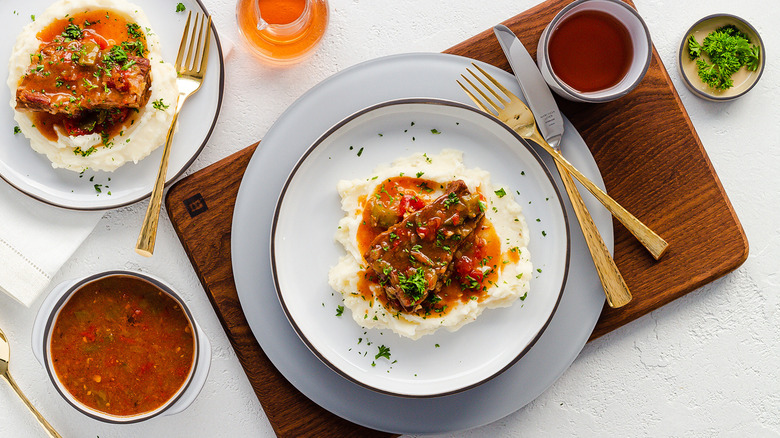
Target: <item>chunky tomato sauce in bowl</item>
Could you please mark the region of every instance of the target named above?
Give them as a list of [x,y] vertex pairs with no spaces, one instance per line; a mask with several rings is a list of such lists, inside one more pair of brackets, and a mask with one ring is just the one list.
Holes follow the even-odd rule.
[[46,369],[58,392],[78,410],[94,418],[109,422],[127,423],[141,421],[163,413],[172,414],[183,410],[194,400],[205,382],[210,360],[210,345],[183,302],[170,288],[158,279],[132,272],[113,271],[58,285],[45,301],[40,310],[33,331],[34,352]]

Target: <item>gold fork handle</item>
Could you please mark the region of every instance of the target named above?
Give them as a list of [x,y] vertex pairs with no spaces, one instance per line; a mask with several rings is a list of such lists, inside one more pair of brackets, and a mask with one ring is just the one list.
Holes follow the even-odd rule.
[[54,438],[63,438],[32,404],[23,393],[9,373],[1,375],[8,381],[10,385],[37,419],[50,436]]
[[651,229],[648,227],[595,184],[567,161],[560,152],[554,149],[537,133],[535,133],[533,140],[548,152],[555,160],[556,166],[565,168],[567,172],[571,174],[601,202],[613,216],[617,218],[648,250],[656,260],[662,256],[668,247],[668,243]]
[[181,94],[177,99],[176,106],[173,118],[167,134],[160,165],[155,182],[136,245],[135,251],[142,256],[149,257],[153,255],[163,195],[172,140],[174,133],[180,110],[187,96]]
[[595,267],[604,289],[607,299],[608,305],[613,308],[621,307],[631,301],[632,297],[631,293],[608,250],[570,174],[560,162],[556,160],[556,165],[582,230],[585,240],[592,257]]

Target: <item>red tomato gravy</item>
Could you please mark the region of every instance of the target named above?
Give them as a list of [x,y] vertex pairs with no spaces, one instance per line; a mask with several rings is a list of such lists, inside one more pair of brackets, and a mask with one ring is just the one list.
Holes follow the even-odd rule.
[[131,416],[153,411],[171,399],[187,380],[193,367],[195,343],[192,324],[179,303],[150,282],[136,277],[122,275],[105,277],[84,285],[73,294],[58,315],[51,336],[51,359],[54,370],[61,383],[74,398],[86,406],[115,416]]
[[[467,247],[453,260],[455,272],[453,276],[454,281],[446,285],[420,308],[414,312],[417,316],[424,317],[434,314],[438,316],[445,315],[460,303],[472,300],[481,301],[486,297],[488,288],[494,285],[505,263],[513,263],[519,261],[519,251],[510,250],[502,254],[499,238],[491,222],[485,218],[482,226],[474,231],[476,243]],[[357,245],[361,254],[365,254],[372,242],[384,229],[372,226],[370,202],[378,203],[397,215],[396,220],[400,220],[407,212],[417,210],[430,203],[444,192],[445,185],[426,179],[407,176],[398,176],[386,180],[377,186],[370,199],[359,199],[363,206],[362,221],[357,231]],[[376,297],[371,287],[379,284],[376,273],[369,267],[359,273],[358,291],[365,300],[377,299],[386,308],[397,313],[403,310],[395,300],[389,300],[383,290]]]

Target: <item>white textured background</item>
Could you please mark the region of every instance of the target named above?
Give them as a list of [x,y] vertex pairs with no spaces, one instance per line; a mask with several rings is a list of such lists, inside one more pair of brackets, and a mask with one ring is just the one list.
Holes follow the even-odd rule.
[[[648,25],[657,49],[745,229],[751,245],[749,259],[737,271],[587,345],[563,377],[531,404],[498,422],[453,436],[709,436],[780,437],[780,280],[777,274],[780,257],[780,127],[778,57],[780,53],[780,8],[775,1],[745,0],[678,1],[674,0],[634,0]],[[346,67],[379,56],[412,51],[441,51],[538,3],[534,0],[392,0],[330,0],[331,25],[317,53],[302,64],[286,69],[269,68],[252,58],[242,46],[234,23],[235,0],[204,0],[226,45],[236,43],[226,62],[226,92],[220,119],[210,141],[189,172],[194,172],[260,139],[284,109],[311,86]],[[273,436],[272,430],[187,259],[166,215],[162,215],[156,253],[151,260],[136,255],[133,250],[146,203],[107,212],[97,228],[55,279],[59,281],[115,267],[149,272],[164,278],[181,293],[214,345],[211,373],[200,398],[184,413],[129,426],[110,426],[81,416],[61,399],[30,352],[31,325],[40,300],[28,310],[0,294],[0,324],[12,342],[12,374],[33,402],[65,437],[228,437]],[[759,84],[746,96],[732,103],[713,104],[696,98],[683,87],[674,59],[680,41],[688,27],[702,16],[724,11],[746,18],[759,30],[767,47],[767,68]],[[7,385],[0,383],[0,437],[43,437],[44,433]],[[20,17],[0,17],[0,22],[29,16],[20,1]]]

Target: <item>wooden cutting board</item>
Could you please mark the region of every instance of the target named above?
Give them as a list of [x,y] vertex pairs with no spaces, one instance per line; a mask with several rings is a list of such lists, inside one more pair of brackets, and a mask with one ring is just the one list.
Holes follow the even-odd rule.
[[[654,49],[649,71],[639,87],[627,96],[614,102],[595,105],[558,101],[562,111],[576,127],[592,151],[610,194],[669,242],[669,250],[656,262],[619,222],[614,221],[615,237],[614,258],[634,296],[633,302],[618,310],[605,308],[591,337],[596,338],[641,316],[735,269],[746,260],[748,253],[746,236],[664,67]],[[254,338],[241,309],[233,279],[230,252],[232,212],[241,178],[256,144],[175,183],[166,196],[166,206],[174,227],[257,395],[277,435],[284,437],[315,436],[319,437],[392,436],[354,425],[320,408],[295,389],[272,365]],[[550,0],[502,23],[513,29],[534,56],[539,34],[556,13],[572,0]],[[490,29],[445,51],[477,59],[511,71]]]

